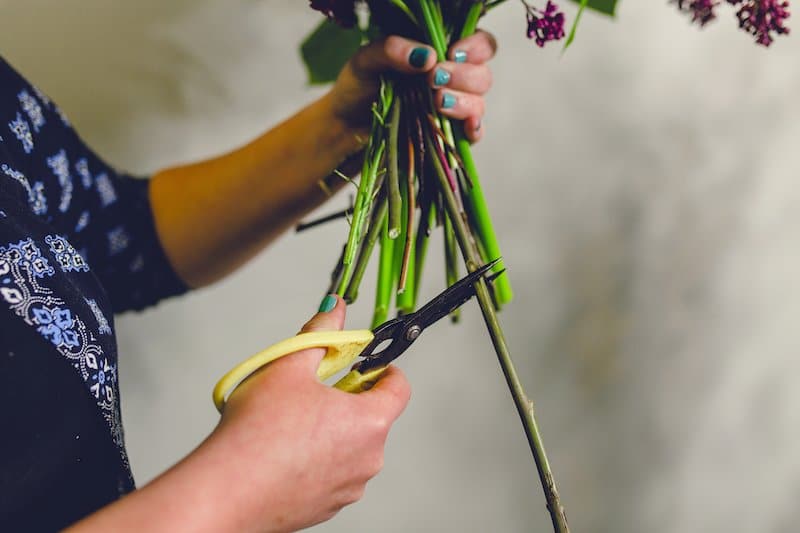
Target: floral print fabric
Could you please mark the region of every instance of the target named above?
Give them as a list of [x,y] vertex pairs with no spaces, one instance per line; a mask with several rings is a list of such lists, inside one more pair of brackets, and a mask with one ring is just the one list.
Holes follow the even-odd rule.
[[[0,57],[0,356],[25,357],[25,352],[48,350],[53,365],[69,363],[85,387],[80,389],[65,383],[65,394],[88,394],[107,428],[107,435],[118,451],[117,489],[121,494],[134,488],[127,459],[120,413],[117,351],[113,317],[114,312],[143,308],[187,289],[171,268],[158,241],[150,209],[147,181],[118,173],[89,150],[73,130],[63,113],[42,92],[28,83]],[[26,345],[14,331],[23,324],[37,333],[44,342]],[[24,439],[30,436],[16,434],[13,427],[4,427],[4,439]],[[36,380],[35,376],[0,375],[0,380]],[[52,445],[59,445],[57,434]]]

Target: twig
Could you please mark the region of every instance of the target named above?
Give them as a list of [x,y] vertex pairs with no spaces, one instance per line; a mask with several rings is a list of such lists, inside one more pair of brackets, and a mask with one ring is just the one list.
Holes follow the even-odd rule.
[[[488,330],[504,375],[522,422],[534,458],[545,495],[552,522],[556,533],[569,533],[569,528],[565,513],[547,457],[535,417],[533,404],[529,399],[517,374],[485,280],[481,279],[476,285],[476,295]],[[458,242],[468,270],[473,271],[480,267],[480,258],[471,241],[464,218],[457,205],[441,161],[434,157],[433,162],[444,198],[448,217],[453,224]],[[430,145],[435,142],[428,134],[427,140]]]

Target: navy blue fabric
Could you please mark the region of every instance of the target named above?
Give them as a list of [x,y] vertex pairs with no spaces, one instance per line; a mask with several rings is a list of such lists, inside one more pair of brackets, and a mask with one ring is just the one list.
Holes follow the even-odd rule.
[[113,313],[140,309],[187,290],[172,269],[158,241],[148,197],[148,181],[116,172],[86,147],[57,106],[0,58],[0,401],[4,407],[0,416],[0,530],[48,531],[60,529],[135,488],[125,450],[120,410],[117,351]]

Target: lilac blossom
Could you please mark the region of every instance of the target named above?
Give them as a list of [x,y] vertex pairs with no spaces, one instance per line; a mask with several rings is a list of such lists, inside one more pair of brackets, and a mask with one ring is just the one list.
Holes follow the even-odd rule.
[[716,18],[715,9],[719,4],[719,2],[715,0],[677,0],[676,3],[681,11],[689,12],[692,17],[691,21],[694,23],[698,23],[701,27],[705,25]]
[[526,10],[527,24],[528,22],[527,33],[528,38],[533,39],[539,47],[543,47],[547,42],[562,39],[565,35],[564,25],[565,21],[564,14],[560,12],[558,6],[549,0],[548,1],[543,11],[528,4],[523,0]]
[[[789,0],[725,0],[728,4],[739,7],[736,15],[741,29],[754,36],[757,43],[768,47],[773,41],[775,35],[789,34],[789,29],[783,25],[789,16]],[[716,18],[716,9],[720,3],[719,0],[670,0],[678,5],[678,9],[691,15],[691,21],[703,26]]]
[[789,2],[785,0],[728,0],[729,4],[741,6],[737,12],[737,17],[741,28],[755,37],[758,44],[769,46],[773,40],[772,33],[779,35],[789,33],[789,29],[784,26],[784,22],[790,15],[788,10]]

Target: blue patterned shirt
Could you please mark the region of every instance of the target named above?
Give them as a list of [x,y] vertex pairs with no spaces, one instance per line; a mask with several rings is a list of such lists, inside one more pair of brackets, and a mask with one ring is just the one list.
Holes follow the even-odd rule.
[[57,106],[0,58],[0,399],[4,408],[0,418],[0,530],[52,530],[62,528],[135,488],[125,450],[120,411],[118,360],[113,313],[140,309],[187,290],[171,268],[158,241],[148,198],[148,181],[118,173],[85,146]]

